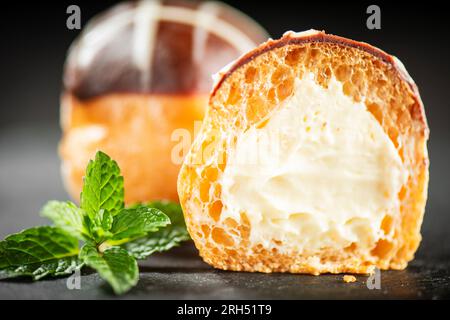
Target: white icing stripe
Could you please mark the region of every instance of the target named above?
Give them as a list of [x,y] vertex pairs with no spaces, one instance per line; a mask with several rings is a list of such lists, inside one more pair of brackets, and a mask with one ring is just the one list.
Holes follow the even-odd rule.
[[96,54],[111,38],[131,21],[131,16],[129,11],[125,11],[116,14],[105,21],[95,19],[90,22],[84,31],[80,39],[77,52],[76,61],[79,67],[83,68],[88,66]]
[[151,64],[153,59],[156,36],[158,24],[158,18],[161,7],[159,0],[143,0],[139,2],[135,12],[134,32],[133,35],[132,60],[135,66],[142,72],[141,79],[141,83],[144,87],[149,85],[151,76]]
[[[231,24],[222,20],[217,17],[215,12],[208,8],[206,12],[196,9],[160,5],[157,12],[147,12],[159,7],[149,3],[155,0],[148,0],[149,4],[145,0],[145,5],[122,12],[116,14],[102,21],[95,19],[89,24],[83,33],[79,46],[76,61],[80,67],[87,67],[98,51],[119,31],[128,24],[134,21],[137,15],[139,20],[149,19],[150,16],[162,20],[186,24],[202,28],[223,39],[241,52],[246,52],[253,48],[256,44],[246,35],[240,30]],[[150,35],[152,27],[147,26],[147,30],[144,35]],[[150,43],[148,46],[148,52],[152,52]],[[136,58],[140,53],[133,53]],[[140,15],[136,10],[143,12]],[[133,51],[137,49],[133,47]],[[145,50],[141,48],[137,50]],[[140,62],[142,58],[138,58]]]
[[[200,64],[202,61],[208,37],[208,32],[206,28],[202,27],[194,27],[193,38],[193,57],[195,64]],[[208,14],[204,15],[198,15],[197,21],[204,19],[201,24],[211,26],[217,18],[217,15],[220,8],[216,2],[206,2],[201,4],[198,8],[198,12],[204,12]]]

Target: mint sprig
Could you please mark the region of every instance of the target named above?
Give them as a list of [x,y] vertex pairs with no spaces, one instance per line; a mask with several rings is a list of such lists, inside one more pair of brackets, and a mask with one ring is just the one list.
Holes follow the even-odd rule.
[[[144,259],[154,252],[168,250],[183,241],[189,239],[180,205],[168,202],[159,202],[135,205],[126,209],[124,203],[124,182],[117,163],[100,150],[87,166],[80,201],[80,208],[71,202],[50,201],[41,210],[42,216],[47,217],[54,223],[54,227],[40,227],[32,228],[10,236],[0,243],[0,279],[22,276],[29,276],[36,280],[49,276],[58,276],[67,275],[84,266],[92,267],[109,283],[116,294],[123,294],[138,283],[139,273],[136,259]],[[85,244],[79,250],[79,240]]]

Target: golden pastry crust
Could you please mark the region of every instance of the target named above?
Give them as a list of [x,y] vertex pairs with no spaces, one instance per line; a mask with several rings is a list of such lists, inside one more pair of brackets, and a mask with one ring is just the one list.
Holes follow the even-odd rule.
[[[372,273],[375,267],[382,269],[403,269],[413,257],[421,239],[420,231],[427,195],[429,161],[426,144],[429,134],[424,109],[417,88],[399,61],[395,58],[367,44],[319,32],[313,31],[299,34],[288,33],[278,40],[270,40],[241,58],[221,74],[211,95],[208,110],[201,129],[183,165],[178,178],[178,192],[189,231],[203,259],[214,267],[226,270],[270,272],[284,272],[317,274],[326,273]],[[363,101],[396,147],[410,177],[397,196],[401,204],[399,211],[386,214],[381,225],[383,235],[370,252],[362,252],[355,243],[340,251],[325,249],[318,252],[281,252],[282,243],[275,242],[276,246],[270,250],[250,242],[251,225],[244,211],[238,221],[231,218],[221,219],[221,186],[218,182],[226,166],[228,154],[239,134],[252,126],[264,126],[271,114],[294,91],[294,80],[301,77],[305,72],[313,73],[317,83],[326,88],[332,76],[342,83],[344,94],[358,102]]]
[[125,94],[121,93],[104,96],[83,102],[72,95],[64,95],[61,110],[61,123],[63,134],[59,149],[62,160],[62,175],[67,190],[73,198],[78,200],[86,165],[98,149],[102,150],[117,161],[125,178],[125,203],[132,203],[163,199],[178,201],[176,189],[177,178],[182,158],[178,160],[172,153],[180,143],[173,134],[178,130],[182,130],[194,137],[194,124],[202,120],[204,113],[204,107],[207,103],[207,95],[177,95]]

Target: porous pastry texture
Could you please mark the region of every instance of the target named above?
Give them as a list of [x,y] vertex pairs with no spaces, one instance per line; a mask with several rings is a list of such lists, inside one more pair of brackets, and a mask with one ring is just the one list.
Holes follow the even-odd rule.
[[[429,134],[423,106],[417,88],[399,60],[370,45],[316,31],[300,33],[287,32],[280,40],[270,40],[242,57],[220,73],[210,97],[209,107],[201,129],[186,158],[178,178],[178,192],[189,231],[203,259],[214,267],[226,270],[268,272],[284,272],[318,274],[325,273],[372,273],[375,267],[382,269],[404,269],[413,258],[421,240],[420,230],[427,196],[429,162],[426,144]],[[252,226],[246,212],[241,212],[238,219],[222,216],[224,206],[220,180],[227,165],[227,161],[240,135],[251,127],[263,127],[281,104],[293,94],[295,79],[300,78],[306,73],[312,73],[317,83],[325,89],[332,77],[341,82],[344,94],[357,102],[363,102],[393,143],[409,175],[398,195],[399,204],[398,212],[389,212],[384,215],[380,226],[382,235],[370,250],[362,250],[356,242],[339,250],[324,247],[319,250],[286,251],[282,248],[287,245],[278,239],[273,239],[270,248],[259,243],[253,243],[250,237]]]

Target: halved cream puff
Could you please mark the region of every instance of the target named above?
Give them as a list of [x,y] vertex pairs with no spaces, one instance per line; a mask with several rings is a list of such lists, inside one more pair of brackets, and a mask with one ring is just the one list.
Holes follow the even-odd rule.
[[370,45],[311,30],[303,33],[288,32],[280,40],[270,40],[242,57],[219,74],[210,98],[208,110],[201,129],[185,160],[178,178],[178,191],[189,231],[204,260],[213,266],[224,270],[306,273],[371,273],[375,267],[382,269],[403,269],[413,257],[421,239],[420,231],[427,195],[429,161],[426,145],[429,133],[423,106],[416,86],[399,60]]

